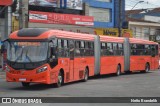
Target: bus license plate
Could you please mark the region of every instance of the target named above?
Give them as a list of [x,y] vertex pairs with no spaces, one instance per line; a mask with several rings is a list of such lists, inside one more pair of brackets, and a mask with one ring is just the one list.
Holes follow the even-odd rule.
[[19,78],[19,81],[26,81],[26,78]]

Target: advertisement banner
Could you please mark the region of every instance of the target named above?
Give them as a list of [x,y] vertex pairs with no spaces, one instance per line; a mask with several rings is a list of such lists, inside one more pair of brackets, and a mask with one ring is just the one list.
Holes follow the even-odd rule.
[[83,8],[83,0],[67,0],[67,8],[71,9],[82,10]]
[[60,1],[61,0],[29,0],[29,5],[39,6],[50,7],[58,7],[58,5]]
[[94,20],[92,16],[82,16],[78,15],[64,14],[54,13],[46,12],[30,11],[29,12],[29,22],[38,23],[54,24],[65,24],[76,25],[89,26],[93,26],[94,24]]
[[0,6],[4,6],[11,5],[13,1],[11,0],[0,0]]
[[118,34],[118,29],[116,28],[96,28],[95,31],[96,34],[99,35],[104,35],[109,36],[118,37],[119,33]]

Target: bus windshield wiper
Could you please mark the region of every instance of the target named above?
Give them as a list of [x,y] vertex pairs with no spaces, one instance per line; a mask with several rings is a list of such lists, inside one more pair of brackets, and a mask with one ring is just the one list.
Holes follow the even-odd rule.
[[25,56],[25,58],[26,56],[28,60],[32,63],[33,63],[29,56],[26,54],[28,54],[28,50],[27,49]]
[[22,47],[22,51],[20,55],[20,57],[19,55],[13,64],[14,65],[21,57],[22,59],[23,49]]

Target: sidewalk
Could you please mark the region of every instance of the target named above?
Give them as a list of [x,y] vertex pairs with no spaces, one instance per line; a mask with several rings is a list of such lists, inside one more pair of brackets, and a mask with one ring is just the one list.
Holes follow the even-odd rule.
[[0,81],[4,80],[2,81],[4,81],[6,77],[6,75],[5,70],[4,72],[1,68],[0,70]]

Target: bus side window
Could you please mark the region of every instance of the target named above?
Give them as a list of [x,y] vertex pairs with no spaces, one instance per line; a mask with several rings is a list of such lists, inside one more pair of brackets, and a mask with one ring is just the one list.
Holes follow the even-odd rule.
[[113,54],[116,56],[118,54],[117,51],[118,49],[117,50],[117,46],[118,48],[117,43],[113,43]]
[[101,45],[101,56],[104,56],[105,55],[106,43],[102,42]]
[[158,52],[158,45],[155,45],[156,53],[156,57],[159,53]]
[[91,42],[91,56],[94,56],[94,42]]
[[85,56],[89,56],[89,42],[87,40],[85,43]]
[[146,55],[150,55],[151,51],[150,53],[150,46],[149,45],[145,45],[144,55],[145,54]]
[[131,55],[137,55],[137,45],[135,44],[131,44]]
[[119,43],[118,46],[118,55],[123,55],[123,44]]
[[76,41],[75,44],[75,54],[76,56],[80,56],[80,49],[79,51],[80,47],[80,41]]
[[58,58],[58,53],[57,46],[54,45],[52,41],[50,43],[49,41],[49,46],[50,48],[49,53],[49,57],[51,60],[51,61],[56,58]]
[[155,45],[151,45],[151,56],[154,57],[155,57],[156,53],[156,46]]
[[85,45],[84,41],[81,41],[80,44],[80,55],[83,56],[85,55]]
[[75,47],[74,42],[73,40],[68,40],[69,48],[69,55],[71,60],[75,59],[74,58],[74,53],[75,49],[74,51]]
[[88,42],[89,54],[89,56],[93,56],[94,54],[94,46],[93,42]]
[[58,39],[58,48],[62,48],[62,46],[61,39]]
[[137,44],[137,48],[136,49],[137,55],[144,55],[144,45],[140,44]]
[[64,53],[64,57],[68,57],[69,55],[68,42],[68,40],[64,40],[64,47],[63,45],[64,49],[63,48],[64,52],[63,50]]
[[113,55],[113,50],[112,43],[107,43],[107,48],[108,54],[109,56]]

